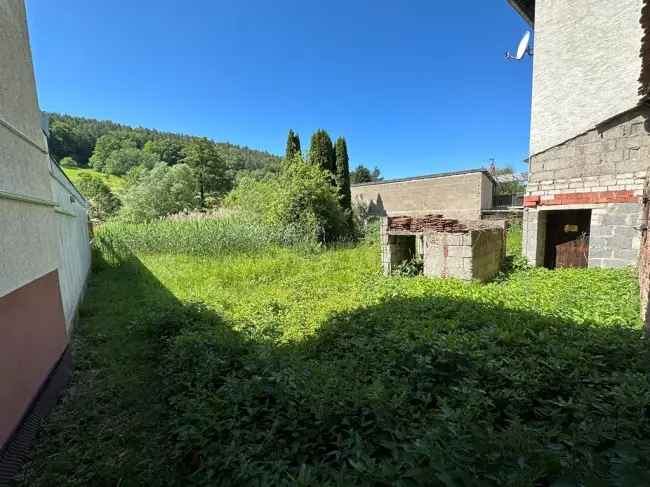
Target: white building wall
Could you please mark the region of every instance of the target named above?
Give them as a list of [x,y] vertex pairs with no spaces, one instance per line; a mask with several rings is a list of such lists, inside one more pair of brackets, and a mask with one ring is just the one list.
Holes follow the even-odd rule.
[[55,164],[51,162],[51,183],[54,200],[57,204],[55,208],[58,251],[58,271],[61,295],[63,305],[67,331],[69,336],[79,302],[83,296],[86,280],[90,270],[91,260],[88,226],[88,203],[65,176],[60,168]]
[[598,124],[620,113],[635,107],[640,99],[638,92],[641,67],[640,48],[643,33],[640,22],[643,0],[537,0],[536,5],[532,113],[530,154],[536,154],[594,128]]
[[54,237],[54,214],[48,167],[49,159],[45,137],[41,129],[41,116],[39,112],[23,0],[1,0],[0,5],[0,298],[57,268],[56,246],[52,245]]

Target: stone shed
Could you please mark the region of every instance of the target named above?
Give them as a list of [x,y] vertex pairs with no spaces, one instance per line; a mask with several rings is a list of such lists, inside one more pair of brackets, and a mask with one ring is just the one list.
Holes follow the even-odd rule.
[[471,221],[460,222],[454,219],[445,218],[441,215],[429,215],[422,217],[399,216],[382,218],[381,225],[382,263],[384,275],[391,275],[400,264],[410,259],[419,258],[423,260],[424,267],[423,274],[430,277],[455,278],[467,281],[471,280],[486,281],[492,278],[500,271],[505,255],[505,228],[503,222]]

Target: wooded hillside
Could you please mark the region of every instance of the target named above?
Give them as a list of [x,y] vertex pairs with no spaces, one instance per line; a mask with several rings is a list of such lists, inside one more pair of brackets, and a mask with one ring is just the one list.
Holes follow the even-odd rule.
[[[168,153],[163,155],[162,160],[166,154],[171,159],[165,162],[176,163],[174,153],[179,156],[178,148],[197,137],[183,134],[164,132],[153,129],[140,127],[132,127],[107,120],[99,120],[49,112],[50,134],[49,142],[52,155],[59,161],[67,157],[72,158],[81,167],[88,166],[98,140],[101,136],[111,133],[119,133],[134,141],[137,149],[143,149],[146,143],[150,142],[168,149]],[[244,173],[259,177],[277,172],[281,158],[270,153],[232,144],[227,142],[216,142],[215,146],[221,158],[232,172],[238,175]]]

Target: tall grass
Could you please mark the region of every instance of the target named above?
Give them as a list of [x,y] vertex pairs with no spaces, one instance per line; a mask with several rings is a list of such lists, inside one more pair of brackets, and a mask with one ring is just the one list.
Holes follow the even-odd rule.
[[214,256],[239,252],[254,252],[274,246],[288,246],[310,250],[318,249],[318,244],[299,228],[290,226],[274,227],[237,217],[213,219],[160,220],[149,223],[133,224],[116,221],[106,223],[97,229],[95,245],[100,252],[107,254],[118,252],[180,254],[199,256]]

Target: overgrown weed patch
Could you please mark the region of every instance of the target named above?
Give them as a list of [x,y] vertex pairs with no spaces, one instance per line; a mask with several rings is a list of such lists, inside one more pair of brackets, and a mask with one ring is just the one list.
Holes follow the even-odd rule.
[[307,252],[265,244],[263,252],[223,252],[211,255],[181,255],[172,251],[140,252],[130,257],[125,250],[93,276],[75,340],[76,372],[73,388],[50,421],[23,483],[27,485],[414,485],[453,486],[650,485],[650,356],[638,318],[638,288],[633,270],[571,270],[517,269],[498,282],[482,285],[424,278],[382,277],[374,243]]

